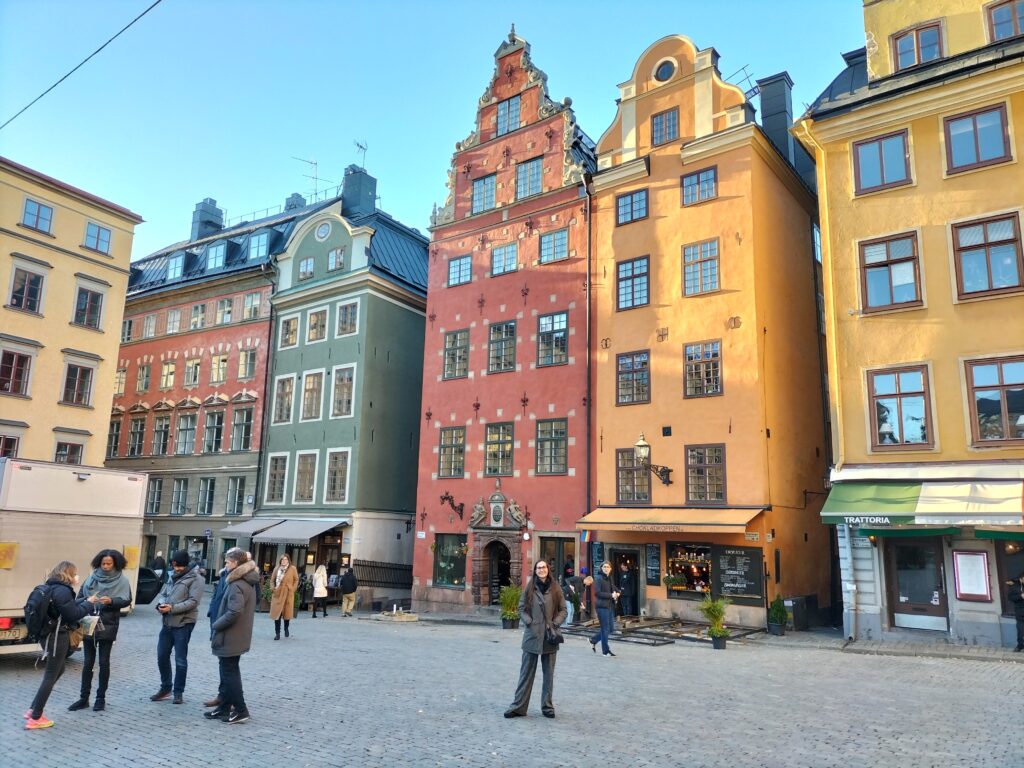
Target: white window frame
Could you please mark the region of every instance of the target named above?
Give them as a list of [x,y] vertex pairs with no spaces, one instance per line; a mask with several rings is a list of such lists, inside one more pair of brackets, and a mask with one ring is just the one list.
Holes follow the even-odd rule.
[[[135,391],[139,393],[147,392],[152,384],[152,363],[142,363],[137,366],[136,383]],[[144,387],[141,386],[142,380],[142,370],[146,370],[147,373]]]
[[166,280],[172,280],[180,279],[183,275],[185,258],[184,254],[178,254],[170,256],[167,261]]
[[[257,372],[258,356],[256,346],[239,350],[238,373],[237,380],[242,381],[246,381],[255,378]],[[253,361],[253,373],[250,375],[244,370],[243,361],[251,354]]]
[[[264,506],[284,506],[287,502],[288,481],[291,464],[289,452],[275,452],[267,454],[264,488]],[[285,459],[284,476],[284,484],[282,488],[281,501],[270,501],[267,495],[270,487],[269,482],[269,476],[273,463],[272,459],[283,456]]]
[[[337,302],[335,306],[334,334],[334,338],[344,338],[356,335],[359,333],[362,316],[361,297],[355,297],[344,301]],[[338,333],[337,325],[341,312],[341,308],[352,304],[356,304],[356,317],[355,330],[348,333]]]
[[8,306],[12,306],[10,302],[12,297],[15,272],[19,269],[37,276],[42,279],[40,290],[38,310],[31,310],[20,308],[14,308],[18,311],[27,312],[41,316],[45,314],[45,302],[47,285],[49,281],[49,271],[53,268],[49,265],[44,265],[36,262],[23,259],[12,255],[12,266],[9,279],[7,292],[4,298],[4,303]]
[[[24,393],[3,393],[15,397],[30,398],[32,391],[32,383],[38,361],[38,352],[40,348],[30,345],[22,344],[5,340],[0,340],[0,353],[4,352],[8,352],[29,357],[29,370]],[[62,396],[63,383],[63,379],[60,384]]]
[[114,393],[115,397],[125,395],[125,389],[127,373],[127,368],[118,368],[115,372]]
[[243,307],[242,320],[248,320],[257,319],[260,317],[262,305],[262,291],[246,292],[243,301]]
[[[227,496],[225,506],[225,516],[232,517],[237,517],[243,514],[246,501],[245,486],[246,476],[233,475],[228,477]],[[238,502],[238,507],[236,511],[232,511],[236,498]]]
[[234,311],[234,296],[217,300],[215,311],[214,325],[218,326],[232,323]]
[[[171,334],[180,332],[181,328],[181,308],[174,308],[167,311],[165,331],[166,334]],[[176,317],[176,321],[172,330],[171,319],[172,315]]]
[[[183,381],[182,386],[186,388],[199,386],[201,382],[201,367],[202,357],[192,358],[184,360],[185,364],[183,370]],[[188,381],[189,368],[191,363],[196,363],[196,373],[194,381]]]
[[263,258],[267,256],[269,252],[269,233],[265,231],[257,234],[251,235],[248,243],[247,260],[251,260],[255,258]]
[[[191,305],[189,320],[189,330],[199,330],[206,327],[206,302]],[[201,308],[198,314],[196,311],[197,308]],[[198,325],[196,322],[198,319]]]
[[[323,505],[345,505],[349,503],[351,483],[352,477],[351,473],[352,453],[352,448],[350,447],[336,447],[326,449],[325,468],[325,481],[322,498]],[[333,454],[341,453],[343,452],[347,453],[346,470],[346,478],[345,495],[343,500],[328,500],[327,495],[329,483],[329,473],[330,459]]]
[[[82,245],[87,249],[107,255],[111,254],[113,235],[111,228],[102,225],[93,221],[87,221],[85,227]],[[89,233],[90,227],[95,227],[97,231],[97,248],[89,244]],[[107,249],[99,248],[101,238],[99,236],[101,230],[107,232]]]
[[[330,336],[330,322],[331,318],[329,309],[329,305],[322,305],[305,310],[305,325],[303,338],[305,346],[310,346],[327,341]],[[310,320],[311,315],[323,311],[325,314],[324,327],[324,333],[323,338],[315,340],[309,340]]]
[[[294,349],[299,346],[302,332],[301,313],[294,313],[281,316],[279,320],[277,338],[278,350]],[[285,322],[293,319],[296,321],[296,340],[294,344],[283,346],[283,326]]]
[[[298,419],[299,423],[305,423],[322,420],[323,410],[324,394],[326,387],[326,368],[307,370],[302,373],[302,388],[299,393],[300,404],[298,413],[299,417]],[[321,378],[320,401],[317,407],[317,413],[315,417],[305,418],[303,416],[305,393],[305,386],[307,378],[319,374]]]
[[[219,242],[208,246],[206,253],[206,269],[219,269],[224,266],[226,259],[226,243]],[[211,265],[211,260],[216,256],[219,260],[219,264]]]
[[[341,364],[334,366],[332,371],[330,407],[329,420],[353,418],[356,412],[357,394],[357,362]],[[352,369],[352,412],[348,414],[343,414],[335,415],[334,410],[334,389],[338,380],[338,372],[345,369]]]
[[[210,361],[210,384],[222,384],[227,381],[230,364],[230,356],[225,353],[211,356]],[[221,378],[214,378],[218,366],[217,362],[223,360],[223,365],[222,369],[223,375]]]
[[150,314],[143,317],[143,325],[142,338],[153,338],[156,334],[156,314]]
[[[173,360],[165,360],[161,361],[161,366],[159,384],[158,389],[167,391],[174,388],[177,375],[177,359]],[[167,366],[171,366],[171,382],[169,386],[165,384],[166,368]]]
[[[292,473],[293,478],[291,501],[292,505],[312,505],[316,503],[315,491],[318,479],[319,465],[319,449],[308,449],[304,450],[299,450],[294,453],[296,459]],[[314,472],[312,482],[312,491],[310,501],[302,501],[296,500],[295,494],[297,485],[297,474],[299,467],[299,458],[304,455],[312,455],[316,457],[314,464]]]
[[[293,423],[294,419],[296,399],[296,386],[297,373],[278,375],[274,380],[273,396],[272,398],[270,420],[271,426],[278,426]],[[288,420],[276,421],[275,416],[277,412],[278,382],[284,379],[292,379],[292,394]]]
[[[214,499],[216,492],[216,476],[199,477],[199,490],[195,512],[197,516],[209,517],[213,515],[214,511]],[[209,511],[203,511],[203,506],[205,500],[208,504]],[[206,492],[204,501],[204,488]]]

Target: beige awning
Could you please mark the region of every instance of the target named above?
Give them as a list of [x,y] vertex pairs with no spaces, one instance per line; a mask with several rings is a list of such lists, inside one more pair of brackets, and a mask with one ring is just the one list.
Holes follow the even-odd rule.
[[326,531],[342,526],[348,526],[351,522],[346,519],[315,519],[288,519],[279,524],[256,535],[253,539],[253,543],[297,545],[307,545],[311,539]]
[[576,529],[584,530],[719,533],[744,533],[748,523],[763,511],[764,507],[750,508],[700,508],[630,507],[605,507],[596,509],[576,523]]
[[250,537],[254,534],[284,522],[283,518],[276,518],[254,517],[239,523],[234,524],[220,530],[219,532],[229,537],[236,536]]

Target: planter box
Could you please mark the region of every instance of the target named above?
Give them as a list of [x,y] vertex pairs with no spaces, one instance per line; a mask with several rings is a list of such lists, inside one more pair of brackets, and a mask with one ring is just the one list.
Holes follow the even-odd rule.
[[520,624],[520,618],[512,619],[508,619],[502,618],[502,629],[518,629]]
[[778,636],[785,636],[785,624],[780,624],[768,623],[767,628],[769,635]]
[[715,650],[722,650],[726,649],[727,637],[712,637],[712,645]]

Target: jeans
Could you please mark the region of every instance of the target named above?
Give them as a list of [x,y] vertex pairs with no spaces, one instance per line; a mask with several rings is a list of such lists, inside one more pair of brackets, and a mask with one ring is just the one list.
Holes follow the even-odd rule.
[[514,702],[510,705],[509,709],[520,714],[525,714],[529,705],[538,659],[540,658],[542,666],[542,695],[541,708],[544,713],[554,713],[552,697],[553,691],[553,680],[557,652],[537,654],[524,651],[522,655],[521,669]]
[[[182,694],[185,688],[188,666],[188,646],[195,624],[187,624],[180,627],[162,627],[158,640],[157,655],[158,667],[161,679],[161,690],[172,690],[176,694]],[[172,689],[170,658],[172,647],[175,655],[175,669]]]
[[83,640],[84,656],[80,696],[84,700],[90,697],[94,666],[98,655],[99,665],[99,673],[96,700],[104,700],[107,689],[110,675],[110,654],[114,640],[99,640],[86,636]]
[[237,712],[245,712],[247,708],[244,699],[239,664],[241,656],[219,657],[219,669],[221,681],[220,692],[220,709],[228,711],[233,707]]
[[1017,650],[1024,649],[1024,618],[1016,618],[1017,638]]
[[62,630],[51,634],[44,641],[47,652],[46,664],[43,678],[31,705],[32,718],[37,719],[42,716],[44,708],[55,684],[64,672],[69,644],[67,630]]
[[566,604],[567,614],[565,622],[564,621],[563,626],[568,626],[572,624],[574,616],[574,607],[572,602],[566,599]]
[[603,654],[609,653],[610,649],[608,642],[609,637],[614,631],[614,608],[602,608],[598,607],[597,611],[600,624],[600,630],[598,634],[593,635],[590,639],[591,644],[595,644],[600,640]]

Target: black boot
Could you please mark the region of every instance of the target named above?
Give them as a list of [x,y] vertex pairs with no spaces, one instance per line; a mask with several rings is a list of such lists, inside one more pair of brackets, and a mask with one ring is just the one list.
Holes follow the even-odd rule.
[[93,706],[93,711],[97,712],[105,710],[105,698],[97,697]]
[[290,621],[285,619],[284,624],[284,636],[287,638],[291,637],[290,636],[289,627]]
[[281,621],[280,619],[275,619],[274,622],[275,631],[275,635],[274,639],[279,641],[280,637]]
[[88,708],[89,706],[89,695],[83,696],[68,707],[68,711],[76,711]]

